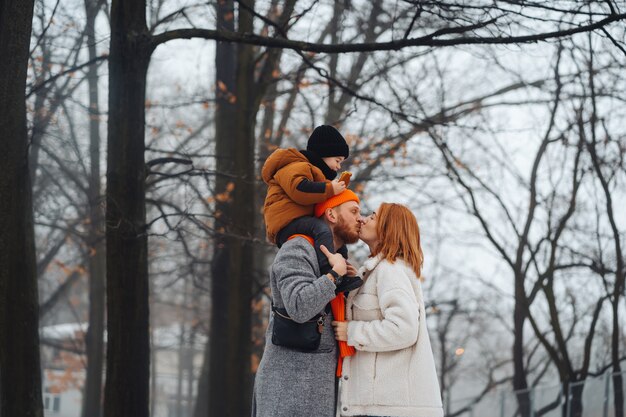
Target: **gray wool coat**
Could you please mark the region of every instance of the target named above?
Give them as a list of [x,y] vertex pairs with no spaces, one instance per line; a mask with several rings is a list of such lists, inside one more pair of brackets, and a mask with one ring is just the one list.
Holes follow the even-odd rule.
[[[332,311],[326,317],[319,349],[313,352],[301,352],[274,345],[271,340],[273,322],[271,315],[266,335],[266,343],[263,356],[256,373],[252,404],[252,417],[292,417],[296,416],[331,417],[335,415],[336,394],[335,389],[335,375],[338,351],[331,324]],[[286,309],[291,318],[299,322],[307,321],[324,310],[325,306],[335,295],[335,285],[325,276],[320,274],[317,258],[312,245],[302,238],[295,238],[285,243],[279,251],[270,269],[270,282],[273,303],[277,307]]]

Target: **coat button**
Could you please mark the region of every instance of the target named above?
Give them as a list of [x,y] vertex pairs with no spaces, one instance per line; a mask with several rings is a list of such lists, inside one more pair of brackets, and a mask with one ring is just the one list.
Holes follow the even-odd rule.
[[343,409],[343,411],[348,411],[348,408],[344,406]]
[[344,376],[344,380],[348,380],[350,378],[347,376],[348,375]]

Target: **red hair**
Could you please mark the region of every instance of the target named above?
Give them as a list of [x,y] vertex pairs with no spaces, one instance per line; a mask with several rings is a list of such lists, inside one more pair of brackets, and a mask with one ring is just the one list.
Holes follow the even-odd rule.
[[413,214],[407,207],[400,204],[390,203],[382,203],[379,209],[376,213],[376,229],[379,243],[371,256],[379,255],[384,259],[392,263],[399,257],[412,268],[418,278],[421,278],[421,271],[423,263],[423,254],[420,242],[420,232],[416,217]]

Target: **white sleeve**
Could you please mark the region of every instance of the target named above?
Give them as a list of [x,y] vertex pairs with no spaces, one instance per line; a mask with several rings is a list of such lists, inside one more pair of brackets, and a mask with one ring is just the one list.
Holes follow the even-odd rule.
[[399,350],[413,345],[417,340],[419,324],[419,306],[410,280],[418,278],[409,276],[401,266],[386,263],[378,266],[378,275],[377,288],[379,304],[383,319],[370,321],[348,321],[348,344],[359,350],[377,352]]

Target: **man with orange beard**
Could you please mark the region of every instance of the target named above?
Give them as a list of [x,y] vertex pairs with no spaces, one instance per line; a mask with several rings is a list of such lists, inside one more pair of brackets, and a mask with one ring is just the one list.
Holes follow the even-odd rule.
[[[322,248],[333,269],[327,274],[321,274],[316,254],[310,239],[298,235],[281,246],[270,269],[270,285],[272,293],[272,313],[266,334],[266,346],[256,376],[253,398],[252,415],[256,417],[290,417],[295,416],[334,417],[336,401],[335,378],[338,351],[331,324],[333,317],[328,304],[335,297],[336,279],[345,275],[355,275],[356,271],[340,254],[333,254]],[[332,231],[335,247],[357,242],[361,225],[360,200],[352,190],[346,190],[315,206],[315,214],[326,222]],[[321,335],[318,345],[314,349],[281,345],[282,336],[274,333],[276,320],[291,320],[302,325],[316,321]]]

